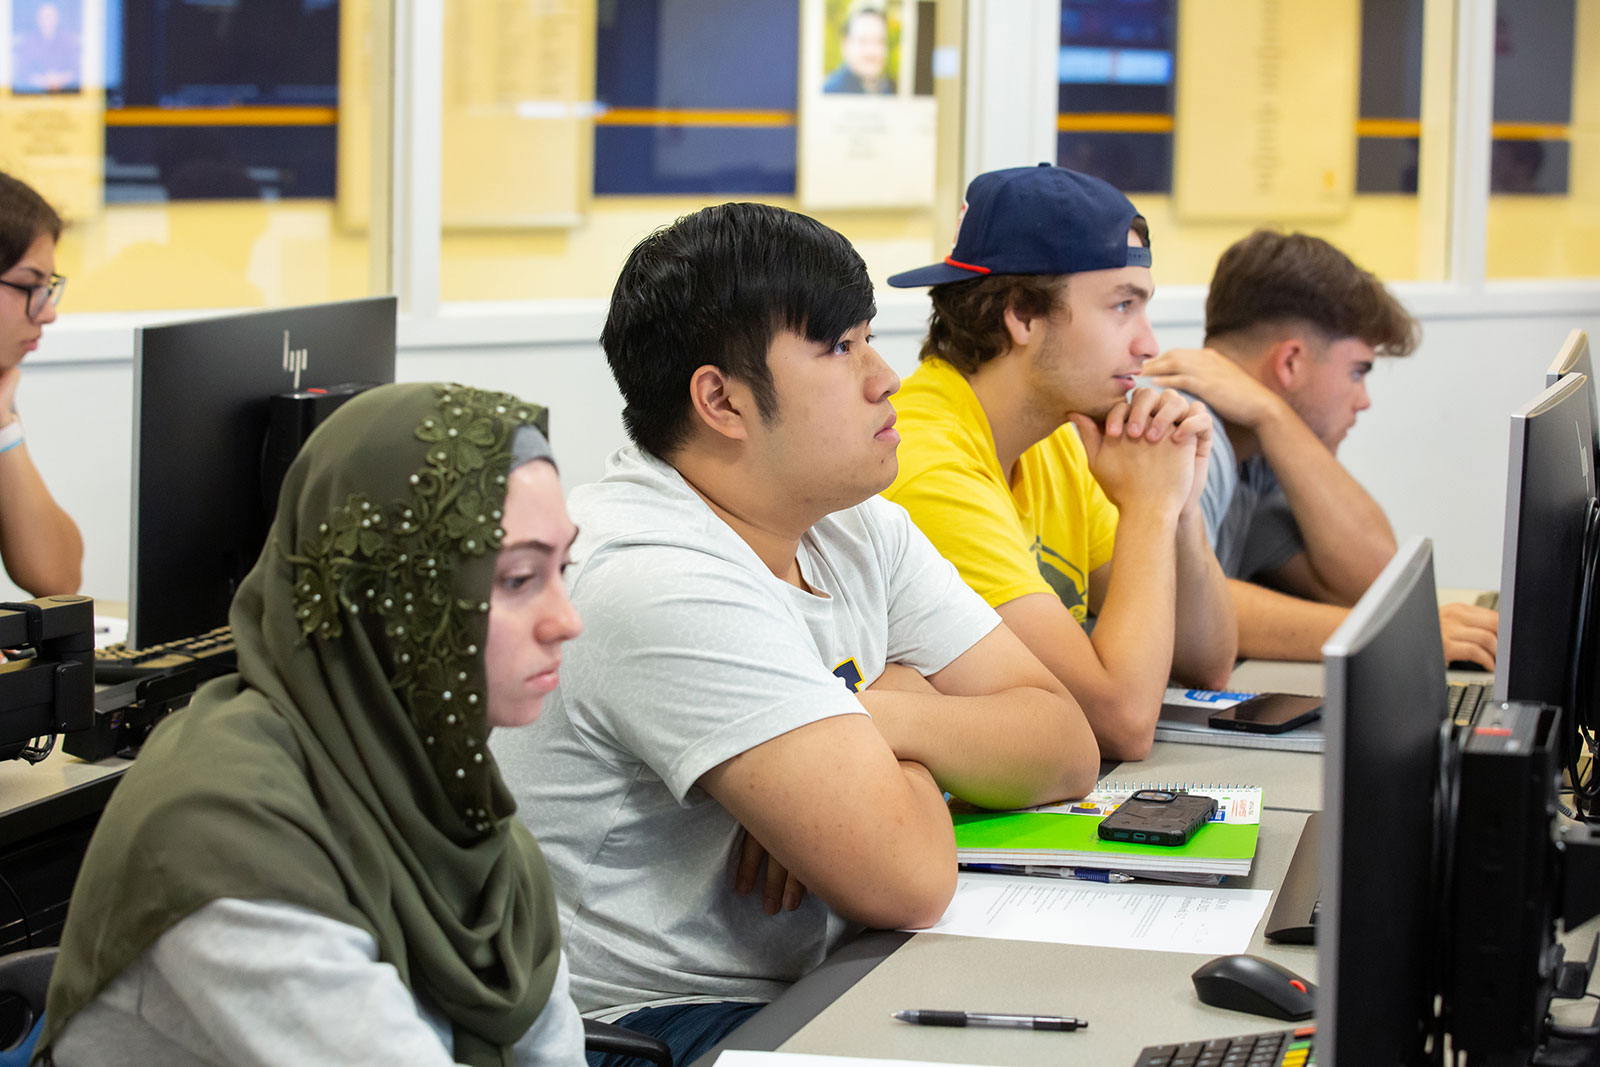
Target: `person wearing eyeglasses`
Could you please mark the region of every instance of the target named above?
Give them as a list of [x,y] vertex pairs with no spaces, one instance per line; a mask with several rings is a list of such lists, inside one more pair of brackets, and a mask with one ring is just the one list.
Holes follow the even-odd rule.
[[0,171],[0,559],[13,582],[35,596],[76,592],[81,582],[82,539],[76,524],[52,497],[30,455],[15,403],[23,359],[37,347],[44,327],[54,320],[66,279],[55,272],[55,247],[63,225],[59,216],[38,193],[22,181]]

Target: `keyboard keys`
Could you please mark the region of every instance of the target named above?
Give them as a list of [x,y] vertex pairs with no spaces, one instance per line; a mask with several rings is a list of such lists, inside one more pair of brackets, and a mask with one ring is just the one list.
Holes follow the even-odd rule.
[[1482,705],[1492,699],[1492,691],[1490,687],[1476,683],[1450,683],[1447,687],[1447,706],[1450,717],[1458,726],[1470,726],[1474,720],[1478,711]]
[[123,645],[113,645],[96,651],[95,678],[99,684],[113,684],[148,676],[177,667],[194,667],[202,680],[234,670],[235,652],[231,631],[226,625],[203,634],[138,649],[130,649]]
[[1151,1046],[1141,1051],[1133,1067],[1314,1067],[1314,1025],[1301,1028],[1214,1039],[1208,1041]]

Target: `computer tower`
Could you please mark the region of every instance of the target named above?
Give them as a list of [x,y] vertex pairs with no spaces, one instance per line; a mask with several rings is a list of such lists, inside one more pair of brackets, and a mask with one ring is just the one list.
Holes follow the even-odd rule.
[[1544,1019],[1564,954],[1554,938],[1560,896],[1559,863],[1553,836],[1557,809],[1560,710],[1547,704],[1513,702],[1484,706],[1476,723],[1457,737],[1456,815],[1452,857],[1453,917],[1445,992],[1453,1049],[1467,1052],[1471,1063],[1525,1062],[1541,1041]]

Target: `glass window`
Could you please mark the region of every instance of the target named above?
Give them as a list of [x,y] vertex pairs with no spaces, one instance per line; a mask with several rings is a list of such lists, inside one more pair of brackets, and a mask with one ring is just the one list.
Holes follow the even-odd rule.
[[36,185],[70,222],[57,253],[61,271],[71,278],[66,310],[89,311],[282,305],[365,295],[371,290],[365,227],[349,225],[339,197],[341,104],[351,96],[370,99],[371,26],[364,5],[310,0],[11,0],[11,85],[0,88],[0,143],[6,146],[4,165]]
[[1593,5],[1572,0],[1502,0],[1497,6],[1486,274],[1491,277],[1600,276],[1600,121],[1600,44],[1600,14]]
[[[452,0],[446,10],[444,66],[443,225],[440,272],[442,301],[607,298],[629,249],[652,230],[704,205],[743,198],[803,210],[796,197],[803,15],[842,21],[848,0],[473,0]],[[810,211],[853,241],[875,279],[928,261],[934,243],[931,207]],[[890,5],[892,34],[914,6],[918,33],[904,45],[915,73],[904,92],[930,95],[933,3],[904,1],[904,9]],[[506,42],[541,40],[542,82],[514,78],[515,69],[536,67]]]
[[1309,5],[1239,0],[1226,20],[1201,17],[1199,6],[1182,0],[1062,0],[1057,162],[1104,178],[1128,193],[1149,220],[1162,284],[1205,283],[1220,252],[1257,225],[1303,230],[1324,237],[1387,280],[1441,276],[1443,234],[1422,224],[1418,194],[1424,0],[1343,0]]
[[795,191],[795,119],[798,106],[799,12],[795,3],[687,3],[670,0],[612,0],[599,5],[596,38],[595,194],[604,195],[701,194],[713,193],[787,195]]
[[1172,142],[1176,53],[1175,16],[1176,0],[1062,0],[1059,70],[1058,163],[1063,166],[1100,177],[1127,193],[1170,193],[1172,185]]

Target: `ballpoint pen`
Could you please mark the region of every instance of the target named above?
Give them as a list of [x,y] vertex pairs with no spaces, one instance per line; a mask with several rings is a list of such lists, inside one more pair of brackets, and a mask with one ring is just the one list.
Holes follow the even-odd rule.
[[1046,865],[988,864],[963,864],[964,869],[975,872],[1054,877],[1104,883],[1121,884],[1134,881],[1133,876],[1125,873],[1095,868],[1077,868]]
[[929,1026],[1014,1028],[1044,1030],[1071,1031],[1088,1027],[1087,1020],[1072,1017],[998,1013],[932,1010],[902,1010],[892,1013],[894,1018],[912,1024]]

